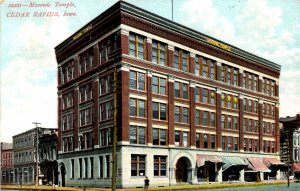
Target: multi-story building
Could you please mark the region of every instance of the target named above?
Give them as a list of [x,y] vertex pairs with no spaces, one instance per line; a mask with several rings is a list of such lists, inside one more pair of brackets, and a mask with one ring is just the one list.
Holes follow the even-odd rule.
[[39,152],[39,163],[40,171],[43,176],[42,179],[42,183],[48,185],[54,185],[52,184],[58,185],[58,173],[57,152],[57,129],[53,129],[55,130],[48,131],[44,131],[39,138],[39,148],[38,146]]
[[280,153],[281,161],[286,164],[287,169],[291,172],[290,175],[295,177],[300,178],[300,114],[296,114],[298,115],[292,117],[288,116],[284,118],[280,118],[279,120],[282,125],[282,127],[280,130]]
[[36,141],[46,132],[51,132],[57,129],[49,128],[38,127],[31,129],[17,135],[13,136],[13,144],[14,166],[14,184],[38,184],[37,180],[40,181],[43,176],[40,172],[39,167],[39,163],[40,161],[38,157],[40,153],[35,151],[39,150],[39,141]]
[[9,184],[13,183],[13,154],[12,143],[1,142],[1,179],[0,183],[3,184]]
[[[202,181],[219,182],[231,180],[243,181],[248,180],[279,178],[279,139],[278,116],[279,112],[278,101],[280,66],[274,63],[152,13],[121,0],[101,14],[55,48],[58,65],[58,139],[60,180],[62,185],[110,187],[112,151],[112,135],[114,103],[113,88],[115,83],[117,95],[117,187],[139,187],[143,185],[143,179],[148,176],[153,186],[175,185],[183,182],[198,184]],[[115,82],[114,77],[115,67],[117,71]]]

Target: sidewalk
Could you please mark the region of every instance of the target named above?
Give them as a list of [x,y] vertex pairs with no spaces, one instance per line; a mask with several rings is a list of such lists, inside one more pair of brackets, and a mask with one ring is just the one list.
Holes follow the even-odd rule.
[[[149,191],[168,190],[189,190],[196,189],[194,190],[205,189],[227,188],[230,187],[240,187],[261,186],[266,185],[283,184],[287,184],[287,180],[275,180],[273,181],[266,181],[257,183],[255,182],[246,182],[242,183],[238,182],[227,183],[229,182],[223,183],[202,184],[196,185],[180,185],[176,186],[156,187],[149,187],[148,189]],[[7,189],[12,189],[33,190],[52,190],[73,191],[107,191],[112,190],[109,188],[87,188],[65,187],[60,187],[44,186],[22,185],[23,186],[17,185],[1,185],[0,188]],[[119,191],[138,191],[145,190],[142,188],[126,188],[122,189],[116,189]]]

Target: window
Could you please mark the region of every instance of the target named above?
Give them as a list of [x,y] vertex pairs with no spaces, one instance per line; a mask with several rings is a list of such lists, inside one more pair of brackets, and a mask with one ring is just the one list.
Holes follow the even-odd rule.
[[65,131],[63,130],[73,129],[73,125],[74,123],[73,118],[74,120],[74,114],[72,113],[70,114],[68,114],[62,117],[62,130]]
[[186,147],[188,146],[188,132],[183,132],[183,146]]
[[153,128],[152,133],[152,141],[153,145],[166,145],[166,130],[164,129]]
[[258,132],[258,121],[256,120],[254,120],[254,132]]
[[82,74],[88,71],[92,68],[93,58],[93,52],[92,50],[88,50],[88,51],[81,54],[80,57],[79,64],[79,68],[80,74]]
[[215,127],[215,113],[211,112],[210,115],[210,125],[211,127]]
[[234,116],[233,119],[234,120],[233,123],[233,129],[236,130],[238,129],[238,117]]
[[225,127],[225,115],[221,115],[221,128],[224,129]]
[[176,122],[180,122],[180,107],[176,106],[174,106],[174,121]]
[[180,93],[181,95],[180,90],[180,83],[179,82],[175,82],[174,85],[174,91],[175,95],[174,96],[178,98],[182,97],[181,96]]
[[256,139],[254,139],[254,151],[257,152],[258,152],[258,140]]
[[200,148],[200,134],[198,133],[196,133],[196,148]]
[[236,109],[238,108],[238,103],[237,105],[238,101],[238,99],[235,95],[233,98],[233,108]]
[[208,70],[207,59],[206,58],[202,58],[202,76],[207,78],[208,76]]
[[152,115],[153,119],[164,120],[166,120],[166,104],[157,102],[153,102],[152,105]]
[[179,146],[180,144],[180,131],[175,131],[175,146]]
[[73,106],[73,92],[71,92],[64,94],[62,97],[63,105],[63,109],[66,109]]
[[132,98],[130,98],[130,116],[146,117],[145,116],[145,101],[143,100]]
[[145,155],[131,155],[131,176],[145,176],[145,175],[146,157]]
[[166,94],[166,79],[154,76],[152,78],[152,93],[164,95]]
[[182,95],[183,99],[188,99],[188,85],[186,84],[182,84],[182,88],[183,96]]
[[100,50],[100,63],[102,64],[108,60],[107,49],[107,47],[105,43],[103,43],[99,45],[100,49],[99,52]]
[[238,70],[236,69],[234,69],[233,80],[233,84],[234,86],[238,86]]
[[91,99],[92,97],[92,86],[91,84],[87,84],[87,85],[80,87],[79,92],[80,90],[80,102],[83,102]]
[[100,91],[100,95],[102,95],[112,92],[113,88],[113,77],[111,73],[110,75],[108,75],[104,77],[100,78],[99,83],[100,81],[100,88],[99,86]]
[[248,102],[248,112],[252,112],[252,100],[249,99]]
[[133,144],[145,144],[146,141],[144,140],[146,139],[145,136],[145,127],[137,126],[130,125],[130,143]]
[[222,141],[222,150],[225,150],[225,136],[222,136],[221,143]]
[[227,137],[227,149],[228,151],[232,150],[232,146],[231,143],[232,145],[231,141],[231,137]]
[[188,123],[189,121],[188,112],[189,114],[189,109],[188,108],[184,108],[183,106],[182,111],[183,109],[182,114],[182,122],[184,123]]
[[93,174],[95,173],[93,173],[94,167],[94,163],[93,165],[94,161],[94,158],[92,157],[90,157],[90,173],[89,177],[92,178],[93,178]]
[[257,78],[258,80],[257,76],[254,76],[253,83],[253,87],[254,91],[257,91],[258,90],[257,86],[258,82]]
[[102,178],[103,178],[103,168],[104,164],[103,160],[103,156],[99,156],[99,177]]
[[233,138],[234,144],[234,151],[238,151],[238,138],[236,137]]
[[110,163],[111,163],[110,159],[110,155],[106,155],[105,157],[106,163],[106,168],[105,177],[110,177]]
[[203,88],[202,89],[202,102],[204,103],[208,103],[208,90]]
[[197,87],[195,89],[195,100],[196,102],[200,102],[200,91],[199,93],[200,89],[201,88]]
[[145,38],[136,34],[130,33],[129,36],[129,54],[132,56],[137,57],[141,59],[144,59],[145,57]]
[[225,68],[223,64],[221,66],[221,74],[220,78],[221,82],[225,82],[225,71],[224,73]]
[[252,152],[252,139],[248,139],[248,151],[251,152]]
[[100,129],[100,134],[99,132],[100,140],[100,145],[102,146],[106,146],[111,145],[111,128],[102,128],[104,129]]
[[82,178],[82,169],[83,171],[82,164],[82,158],[79,158],[79,178]]
[[204,143],[203,147],[205,148],[208,148],[208,135],[207,134],[203,134],[203,145]]
[[200,73],[200,67],[199,58],[200,60],[199,56],[196,56],[195,59],[194,66],[195,64],[194,68],[195,66],[194,70],[194,74],[198,76]]
[[74,79],[75,75],[74,70],[74,61],[72,60],[68,62],[68,63],[61,66],[61,82],[64,83],[69,81],[73,79]]
[[188,59],[189,61],[188,57],[188,55],[189,57],[188,52],[185,51],[177,48],[175,48],[174,51],[174,60],[173,67],[176,69],[181,70],[187,72],[188,70]]
[[216,71],[215,67],[215,63],[211,61],[210,64],[210,78],[211,80],[215,80],[215,75]]
[[112,109],[113,111],[113,105],[112,100],[107,102],[102,103],[101,102],[99,106],[100,108],[100,121],[102,121],[107,120],[112,118],[113,117],[112,113],[113,115]]
[[154,158],[154,176],[166,176],[167,168],[167,157],[165,156],[161,156],[155,155]]
[[252,132],[252,119],[248,119],[248,132]]
[[195,110],[195,123],[196,125],[200,125],[200,111],[199,110]]
[[80,110],[79,114],[80,122],[80,126],[83,126],[87,125],[92,124],[92,114],[93,112],[92,107],[86,109]]
[[211,89],[210,94],[210,104],[215,105],[215,91],[212,91]]
[[144,91],[145,89],[145,75],[146,74],[133,71],[130,71],[130,89],[135,89]]
[[163,65],[165,65],[166,61],[166,47],[168,47],[164,44],[160,42],[153,40],[152,43],[152,62],[156,64]]
[[207,111],[203,111],[202,114],[202,125],[207,126],[208,124],[208,112]]
[[215,135],[211,135],[211,149],[215,149]]
[[229,66],[227,69],[227,83],[230,84],[231,84],[231,69]]
[[232,120],[231,116],[227,116],[227,127],[228,129],[232,129]]

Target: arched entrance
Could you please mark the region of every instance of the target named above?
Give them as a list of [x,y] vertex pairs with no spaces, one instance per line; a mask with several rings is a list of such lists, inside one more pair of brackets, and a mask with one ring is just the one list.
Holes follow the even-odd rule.
[[60,164],[60,168],[61,182],[61,186],[64,187],[65,187],[65,181],[66,169],[64,163],[62,163]]
[[188,164],[189,160],[185,157],[182,157],[177,161],[176,166],[176,174],[175,172],[176,177],[176,181],[177,183],[186,182],[188,181],[188,170],[189,166]]

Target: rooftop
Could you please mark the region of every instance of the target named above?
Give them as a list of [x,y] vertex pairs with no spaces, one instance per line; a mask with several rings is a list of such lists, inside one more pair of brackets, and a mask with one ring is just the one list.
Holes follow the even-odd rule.
[[280,72],[281,67],[280,65],[260,57],[236,47],[227,43],[204,34],[180,24],[143,9],[124,1],[119,1],[116,3],[94,19],[88,23],[64,41],[55,47],[56,53],[62,50],[75,42],[79,39],[93,32],[94,28],[96,28],[98,23],[102,20],[113,15],[114,14],[120,12],[128,14],[139,18],[145,21],[152,23],[170,31],[175,32],[193,39],[199,41],[204,44],[208,45],[238,57],[251,61],[258,62],[258,63]]

